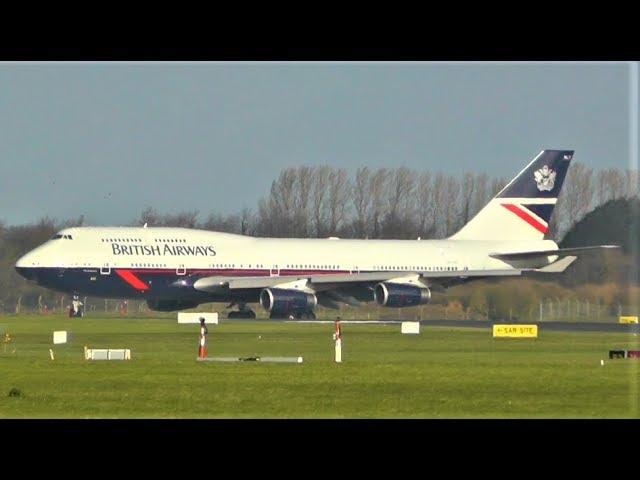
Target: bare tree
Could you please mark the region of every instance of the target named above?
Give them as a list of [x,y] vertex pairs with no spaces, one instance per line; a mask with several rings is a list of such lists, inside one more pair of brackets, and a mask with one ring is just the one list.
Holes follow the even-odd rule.
[[276,229],[272,223],[273,215],[271,207],[273,201],[271,197],[267,199],[263,198],[258,201],[257,214],[257,220],[256,224],[257,230],[257,234],[263,236],[276,236],[275,233]]
[[313,225],[316,237],[320,238],[326,236],[327,224],[327,202],[329,177],[331,172],[331,168],[327,166],[321,166],[313,170],[312,195],[312,209]]
[[[187,211],[174,214],[167,214],[161,215],[152,207],[147,207],[141,214],[139,219],[132,224],[137,226],[146,224],[150,226],[182,227],[189,228],[196,228],[197,224],[198,211]],[[84,216],[82,216],[74,223],[78,223],[82,224],[84,221]]]
[[195,228],[197,224],[198,211],[187,211],[185,212],[181,212],[177,214],[168,214],[162,217],[162,225],[169,227],[174,227]]
[[564,186],[565,197],[567,201],[567,214],[574,223],[581,219],[583,215],[592,209],[594,188],[593,187],[593,170],[580,163],[576,163],[568,173],[565,188]]
[[550,233],[554,238],[559,239],[592,208],[594,193],[593,170],[580,163],[576,162],[569,170],[554,210],[553,219],[553,224],[550,229]]
[[403,167],[404,168],[404,172],[398,175],[403,179],[398,183],[405,185],[399,190],[402,190],[399,203],[399,210],[398,214],[405,225],[403,228],[406,238],[411,238],[415,237],[417,228],[415,223],[416,209],[416,196],[418,175],[415,171],[407,169]]
[[73,219],[67,220],[61,223],[60,228],[80,227],[84,225],[84,218],[85,220],[84,214],[81,214],[77,219]]
[[434,179],[431,198],[433,215],[432,216],[435,226],[434,233],[436,238],[441,238],[446,236],[445,217],[445,204],[446,200],[445,196],[446,188],[446,178],[442,173],[438,173]]
[[562,207],[562,202],[558,201],[555,206],[552,214],[549,221],[547,231],[544,236],[545,239],[550,239],[558,242],[561,240],[560,233],[561,228],[559,224],[558,218],[562,218],[562,215],[559,209],[563,208]]
[[160,216],[158,214],[155,209],[149,206],[141,213],[140,218],[136,223],[136,225],[142,225],[146,224],[149,226],[157,226],[161,224]]
[[272,188],[271,194],[275,201],[275,212],[279,221],[277,222],[282,235],[287,236],[294,236],[295,232],[295,227],[293,222],[292,213],[294,212],[295,192],[296,178],[297,174],[294,168],[286,168],[281,174],[275,186],[277,188]]
[[433,190],[432,192],[431,173],[427,172],[422,172],[418,178],[416,190],[416,216],[418,228],[418,233],[421,238],[429,238],[434,235],[435,225],[434,216],[435,218],[434,204],[432,200]]
[[465,172],[463,175],[461,193],[461,219],[462,225],[466,224],[469,220],[473,209],[473,201],[475,197],[475,177],[473,173],[469,172]]
[[241,228],[240,225],[240,215],[230,215],[226,216],[215,213],[211,213],[203,224],[197,226],[206,230],[233,233],[240,233]]
[[612,168],[607,169],[605,174],[607,189],[609,193],[608,195],[609,199],[614,199],[623,198],[626,192],[624,175],[619,170]]
[[350,193],[350,183],[348,179],[347,172],[343,169],[331,171],[329,178],[329,196],[328,200],[329,220],[329,234],[333,235],[337,234],[345,219],[348,207],[348,201]]
[[607,178],[607,170],[599,170],[595,175],[595,180],[596,200],[597,204],[601,205],[605,203],[610,199],[609,194]]
[[387,191],[387,208],[384,219],[383,226],[383,238],[405,238],[414,236],[414,228],[412,224],[413,210],[413,195],[415,187],[414,173],[405,167],[400,167],[392,172],[390,176]]
[[277,180],[273,180],[268,199],[261,199],[258,206],[259,230],[261,234],[278,237],[289,236],[294,236],[295,232],[295,227],[292,214],[294,210],[296,178],[297,174],[294,168],[287,168],[282,171]]
[[482,173],[475,178],[475,189],[474,193],[473,206],[470,212],[470,219],[483,208],[487,204],[490,199],[489,180],[488,176],[484,173]]
[[384,213],[384,200],[389,172],[384,168],[380,168],[372,175],[370,183],[371,209],[369,224],[370,222],[370,235],[374,238],[380,238],[382,230],[382,221]]
[[640,192],[639,189],[639,174],[638,170],[632,169],[627,169],[625,173],[626,173],[626,198],[637,198]]
[[295,198],[293,215],[294,223],[294,229],[296,236],[305,237],[309,236],[309,201],[311,190],[311,186],[313,179],[313,171],[312,167],[303,166],[296,168]]
[[367,224],[370,216],[371,202],[371,172],[367,166],[357,169],[352,191],[352,202],[354,206],[355,216],[354,223],[354,233],[356,238],[365,238],[369,230]]
[[245,207],[242,210],[240,216],[240,233],[243,235],[248,235],[253,233],[254,228],[254,215],[251,209]]
[[503,188],[507,185],[508,181],[505,177],[497,177],[499,178],[494,178],[491,180],[490,193],[491,198],[495,197]]
[[445,192],[443,208],[445,223],[445,236],[450,236],[458,229],[459,223],[458,219],[459,217],[460,193],[460,181],[453,176],[447,176],[445,182]]

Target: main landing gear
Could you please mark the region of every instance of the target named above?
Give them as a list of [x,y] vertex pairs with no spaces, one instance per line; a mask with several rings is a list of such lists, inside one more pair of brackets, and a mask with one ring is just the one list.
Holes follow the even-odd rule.
[[245,303],[238,304],[239,310],[237,311],[230,311],[228,314],[228,319],[255,319],[256,315],[254,311],[247,307]]
[[271,319],[280,319],[297,320],[304,319],[315,320],[317,315],[312,311],[305,311],[301,312],[294,312],[287,314],[277,313],[279,314],[271,313],[269,317]]

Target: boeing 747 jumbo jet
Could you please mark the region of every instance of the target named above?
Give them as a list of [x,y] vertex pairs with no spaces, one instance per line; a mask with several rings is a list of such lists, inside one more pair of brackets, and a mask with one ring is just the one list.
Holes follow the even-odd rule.
[[340,303],[351,304],[373,300],[385,307],[403,307],[429,303],[432,293],[474,279],[498,276],[517,276],[529,271],[557,273],[563,271],[583,252],[612,246],[559,249],[555,241],[543,239],[573,154],[567,150],[543,150],[472,219],[450,238],[435,240],[386,240],[262,238],[182,228],[126,227],[78,227],[61,230],[48,241],[20,258],[15,269],[23,276],[45,287],[67,293],[113,298],[145,299],[152,310],[169,311],[191,308],[205,302],[229,302],[239,309],[230,313],[229,318],[255,318],[255,313],[246,304],[257,302],[270,313],[270,318],[315,318],[314,310],[317,305],[338,309]]

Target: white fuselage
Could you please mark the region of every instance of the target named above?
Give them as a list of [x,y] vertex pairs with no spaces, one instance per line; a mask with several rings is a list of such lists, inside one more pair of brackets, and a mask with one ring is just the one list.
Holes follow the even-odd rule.
[[267,271],[271,275],[297,274],[308,271],[319,272],[343,272],[399,271],[418,272],[480,270],[514,270],[513,265],[491,257],[489,253],[556,249],[557,245],[552,240],[524,241],[424,240],[373,240],[325,239],[258,238],[232,234],[182,228],[102,227],[74,227],[58,232],[63,237],[50,240],[21,258],[15,266],[27,268],[63,268],[68,269],[87,268],[152,269],[174,269],[180,273],[198,270],[215,270],[234,272],[241,275]]

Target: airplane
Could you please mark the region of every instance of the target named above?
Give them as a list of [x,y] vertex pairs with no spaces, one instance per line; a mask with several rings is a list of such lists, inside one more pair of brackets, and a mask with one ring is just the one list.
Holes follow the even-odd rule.
[[228,302],[239,310],[229,312],[229,318],[255,318],[255,313],[247,304],[258,303],[274,318],[314,318],[317,305],[333,308],[373,301],[384,307],[406,307],[429,303],[433,292],[443,292],[450,287],[476,279],[501,276],[518,276],[528,272],[561,273],[581,254],[595,250],[618,247],[611,245],[560,249],[555,242],[544,237],[574,152],[570,150],[543,150],[477,214],[455,234],[445,239],[421,240],[394,240],[263,238],[185,228],[150,227],[76,227],[63,229],[46,242],[20,258],[15,266],[18,273],[44,287],[69,294],[113,298],[144,299],[153,311],[171,311],[192,308],[206,302]]

